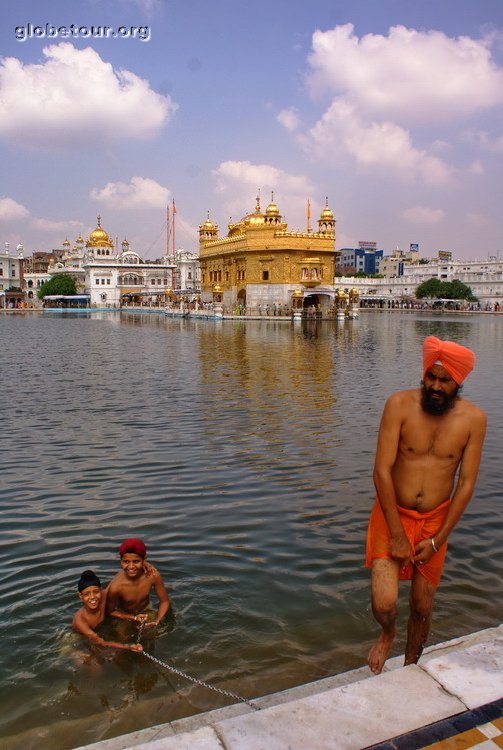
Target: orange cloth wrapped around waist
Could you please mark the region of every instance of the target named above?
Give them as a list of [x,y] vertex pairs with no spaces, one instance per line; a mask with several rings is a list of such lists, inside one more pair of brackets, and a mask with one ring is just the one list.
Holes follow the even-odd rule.
[[[396,506],[406,535],[413,549],[421,541],[435,536],[442,524],[447,514],[451,499],[445,501],[432,510],[424,513],[416,510]],[[390,543],[391,535],[379,501],[376,497],[370,518],[367,533],[365,567],[371,567],[373,559],[392,559],[390,552]],[[408,565],[401,566],[398,577],[402,580],[412,580],[414,567],[431,583],[437,587],[440,580],[447,548],[447,542],[439,548],[439,552],[433,554],[429,561],[420,566]]]

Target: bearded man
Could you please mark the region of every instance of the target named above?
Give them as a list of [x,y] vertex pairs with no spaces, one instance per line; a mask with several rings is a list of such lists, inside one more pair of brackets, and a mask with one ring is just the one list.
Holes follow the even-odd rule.
[[486,416],[481,409],[460,396],[461,385],[474,366],[476,357],[472,351],[456,343],[428,336],[423,343],[423,378],[420,388],[398,392],[389,397],[384,408],[379,430],[373,477],[377,495],[367,530],[366,565],[371,571],[372,611],[382,630],[368,657],[368,663],[373,673],[380,673],[389,654],[395,635],[399,580],[410,580],[409,615],[404,665],[418,662],[429,632],[434,596],[441,576],[449,535],[461,517],[472,496],[478,473],[486,427]]

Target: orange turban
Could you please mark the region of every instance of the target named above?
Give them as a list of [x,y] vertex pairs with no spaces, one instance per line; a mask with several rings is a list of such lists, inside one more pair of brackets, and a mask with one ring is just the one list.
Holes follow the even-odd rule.
[[427,371],[436,363],[441,364],[459,386],[467,376],[473,369],[475,364],[475,355],[471,350],[452,341],[443,341],[433,336],[428,336],[423,343],[423,379]]

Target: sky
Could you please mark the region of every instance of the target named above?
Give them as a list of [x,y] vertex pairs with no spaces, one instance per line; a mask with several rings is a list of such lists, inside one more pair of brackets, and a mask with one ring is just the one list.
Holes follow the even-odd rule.
[[48,251],[93,230],[100,214],[102,227],[119,243],[125,238],[144,259],[160,258],[174,241],[166,232],[166,208],[176,205],[175,247],[198,253],[198,227],[209,215],[225,237],[228,225],[254,210],[258,194],[263,211],[273,197],[290,231],[305,231],[309,200],[313,227],[327,200],[336,220],[336,248],[357,247],[359,242],[375,242],[387,255],[418,243],[421,257],[434,257],[439,250],[450,250],[456,260],[503,257],[501,190],[503,159],[503,0],[254,0],[47,0],[19,0],[0,4],[0,242],[14,250],[21,243],[27,256],[35,250]]

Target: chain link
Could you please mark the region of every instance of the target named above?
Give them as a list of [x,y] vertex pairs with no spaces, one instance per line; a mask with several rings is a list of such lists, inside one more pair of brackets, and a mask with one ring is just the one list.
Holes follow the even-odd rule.
[[[175,674],[192,682],[200,686],[211,690],[220,694],[231,698],[239,702],[245,703],[254,710],[260,710],[260,708],[252,701],[230,691],[217,687],[197,678],[196,678],[165,662],[145,651],[141,651],[142,655],[151,661]],[[137,638],[137,643],[139,643],[141,639],[144,627],[144,623],[143,621],[139,623]]]

